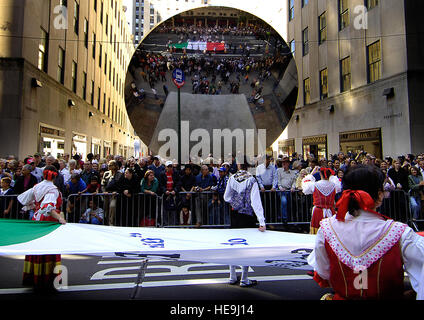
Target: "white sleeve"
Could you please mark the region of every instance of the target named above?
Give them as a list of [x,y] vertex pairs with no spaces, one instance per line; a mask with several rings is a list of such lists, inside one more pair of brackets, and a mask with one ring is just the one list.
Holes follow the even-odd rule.
[[314,192],[315,186],[315,182],[316,180],[314,176],[310,174],[306,176],[305,177],[302,181],[302,192],[305,194],[311,194]]
[[[423,295],[424,287],[424,276],[423,272],[424,260],[424,238],[416,233],[408,226],[402,235],[400,242],[402,255],[404,263],[405,270],[409,277],[412,287],[417,293],[421,292]],[[420,298],[424,298],[422,294]]]
[[309,265],[311,265],[321,278],[325,280],[329,280],[330,276],[330,264],[329,259],[327,253],[325,249],[325,239],[322,231],[320,227],[316,235],[315,245],[314,249],[308,257],[307,260]]
[[263,211],[262,203],[259,191],[258,183],[255,182],[251,190],[251,205],[254,210],[260,226],[265,226],[265,219]]
[[57,190],[53,190],[49,192],[44,196],[44,197],[40,205],[40,207],[41,207],[46,204],[52,203],[55,205],[56,205],[58,197],[59,197],[59,193]]
[[230,177],[227,183],[226,189],[224,195],[224,201],[229,202],[230,202],[232,194],[232,188],[231,186],[233,178],[231,177]]
[[336,193],[337,193],[341,192],[342,188],[342,186],[341,182],[338,177],[337,177],[333,175],[331,177],[330,175],[329,181],[333,183],[335,185]]
[[21,194],[17,197],[18,200],[22,205],[27,206],[33,203],[35,200],[33,189],[33,188],[30,189]]

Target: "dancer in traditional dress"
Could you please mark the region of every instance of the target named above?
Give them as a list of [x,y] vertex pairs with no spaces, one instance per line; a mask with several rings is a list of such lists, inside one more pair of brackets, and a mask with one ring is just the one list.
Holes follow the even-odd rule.
[[[62,197],[58,189],[53,183],[58,174],[57,169],[53,166],[47,166],[43,172],[44,180],[18,197],[18,200],[25,206],[33,206],[35,210],[32,220],[39,221],[43,221],[58,222],[62,224],[67,223],[61,215]],[[53,282],[56,276],[54,272],[55,267],[61,264],[61,255],[27,255],[25,259],[23,277],[23,285],[28,286],[33,286],[35,290],[45,291],[49,291],[53,290]]]
[[[247,170],[249,166],[246,159],[243,164],[238,164],[239,169],[234,175],[229,178],[224,195],[224,200],[230,203],[232,208],[231,213],[231,228],[256,228],[256,222],[259,221],[259,230],[263,233],[266,229],[266,227],[262,204],[260,196],[258,183],[255,177],[250,174]],[[236,273],[236,266],[232,265],[230,267],[230,277],[229,284],[234,285],[239,283],[241,287],[250,287],[256,285],[258,281],[248,279],[248,272],[249,266],[242,266],[242,272],[241,279],[238,279]]]
[[408,274],[409,279],[415,292],[423,291],[424,280],[422,274],[424,259],[424,239],[405,224],[394,221],[377,212],[384,198],[384,191],[383,184],[385,178],[381,170],[374,166],[360,165],[354,168],[349,169],[344,178],[344,190],[341,198],[337,203],[337,215],[322,220],[316,238],[315,248],[308,258],[308,262],[314,269],[314,280],[322,287],[332,287],[335,293],[325,295],[322,300],[343,299],[401,299],[410,295],[406,295],[404,291],[404,271]]
[[[310,234],[316,234],[319,228],[319,223],[323,218],[330,217],[335,214],[335,197],[337,193],[341,192],[342,188],[340,180],[334,175],[334,171],[332,169],[323,167],[315,167],[312,172],[303,179],[302,184],[302,190],[305,195],[313,194],[313,203],[312,216],[310,226]],[[319,172],[321,180],[317,181],[313,174]]]

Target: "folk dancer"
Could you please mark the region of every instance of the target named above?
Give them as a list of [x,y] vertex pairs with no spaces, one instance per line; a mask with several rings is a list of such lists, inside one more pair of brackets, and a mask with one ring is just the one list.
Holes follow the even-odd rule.
[[[305,195],[313,194],[313,206],[310,227],[310,234],[316,234],[319,228],[319,224],[322,219],[333,216],[335,213],[335,197],[337,193],[341,192],[342,187],[339,179],[334,175],[334,171],[329,168],[323,168],[315,167],[313,171],[302,180],[302,190]],[[314,175],[318,171],[322,180],[316,181]]]
[[418,293],[418,300],[423,291],[424,281],[423,267],[424,263],[424,238],[416,233],[405,224],[394,221],[377,212],[377,208],[381,205],[384,198],[384,175],[376,166],[360,165],[354,168],[349,169],[344,178],[344,190],[341,198],[337,203],[337,215],[322,220],[316,238],[315,247],[308,258],[308,262],[314,269],[314,280],[322,287],[332,287],[335,293],[323,295],[322,300],[366,299],[395,299],[410,298],[415,296],[414,292],[404,293],[404,272],[408,274],[413,290]]
[[[65,219],[61,216],[62,196],[58,189],[54,184],[54,180],[58,174],[57,169],[53,166],[46,166],[43,172],[44,180],[22,194],[18,197],[18,201],[23,205],[27,207],[34,207],[35,211],[32,221],[43,221],[58,222],[62,224],[66,223]],[[49,291],[53,290],[53,282],[56,276],[54,272],[55,267],[61,264],[61,255],[27,255],[25,259],[23,277],[23,285],[28,286],[32,286],[37,290]]]

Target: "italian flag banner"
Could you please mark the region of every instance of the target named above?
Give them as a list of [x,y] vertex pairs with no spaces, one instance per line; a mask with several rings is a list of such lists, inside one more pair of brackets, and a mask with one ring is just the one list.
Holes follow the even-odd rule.
[[225,43],[221,42],[216,42],[194,41],[189,41],[187,42],[170,44],[170,47],[178,49],[196,50],[205,51],[213,51],[220,52],[225,51]]
[[27,255],[72,254],[101,256],[160,257],[209,263],[260,266],[273,266],[294,269],[307,270],[311,269],[306,260],[315,243],[315,235],[269,231],[261,232],[257,229],[179,229],[118,227],[68,223],[63,225],[57,223],[0,219],[0,255]]

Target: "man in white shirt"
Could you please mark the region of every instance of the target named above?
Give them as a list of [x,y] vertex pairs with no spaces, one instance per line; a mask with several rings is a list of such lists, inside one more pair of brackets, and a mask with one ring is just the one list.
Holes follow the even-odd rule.
[[[225,201],[230,203],[232,208],[231,215],[231,228],[256,228],[256,219],[259,223],[259,231],[264,232],[266,227],[262,204],[259,191],[258,183],[255,177],[248,172],[247,173],[248,165],[246,159],[244,164],[239,164],[239,171],[231,177],[228,181],[224,196]],[[242,266],[242,274],[240,282],[240,287],[250,287],[256,285],[257,281],[248,279],[248,266]],[[234,266],[230,266],[230,277],[229,284],[234,285],[239,283]]]
[[284,157],[282,161],[282,168],[277,169],[278,183],[278,188],[280,192],[281,202],[281,215],[279,212],[277,218],[280,221],[282,213],[283,224],[287,224],[288,218],[288,211],[291,198],[291,193],[295,190],[296,184],[296,179],[297,175],[296,171],[289,168],[290,164],[290,161],[288,157]]
[[63,175],[64,179],[64,183],[67,184],[69,181],[71,177],[71,175],[69,171],[66,166],[67,166],[66,160],[62,159],[60,160],[59,161],[59,172]]

